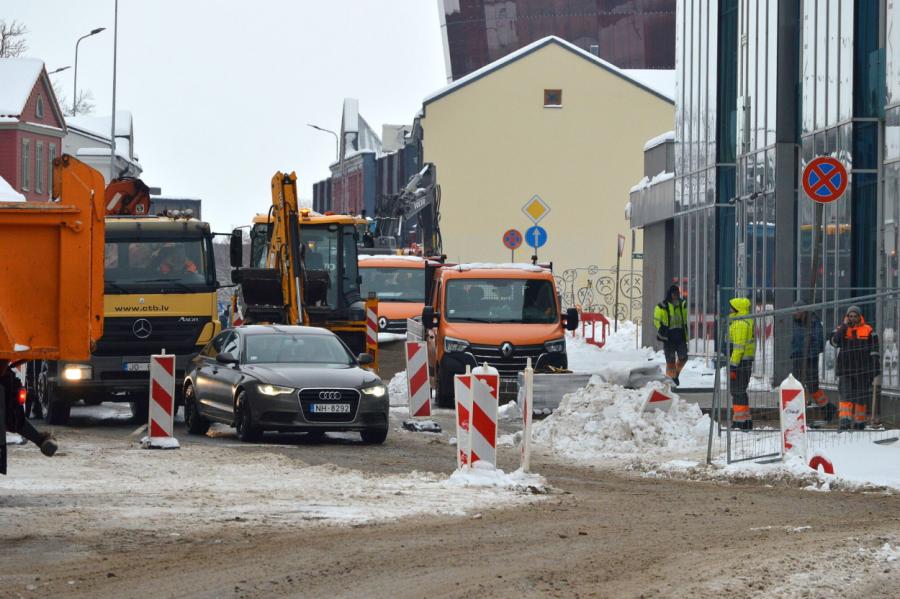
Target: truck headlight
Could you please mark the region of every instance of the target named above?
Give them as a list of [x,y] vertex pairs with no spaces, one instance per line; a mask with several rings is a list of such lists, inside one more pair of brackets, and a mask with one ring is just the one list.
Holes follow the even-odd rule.
[[68,364],[64,366],[62,373],[64,380],[73,381],[88,380],[92,378],[92,368],[90,365],[74,364]]
[[290,394],[294,392],[293,388],[279,386],[268,384],[263,384],[258,387],[259,391],[264,395],[271,396],[276,396],[284,394]]
[[469,347],[469,342],[465,340],[449,337],[445,337],[444,344],[444,350],[447,352],[462,352],[466,351]]
[[564,353],[566,350],[566,345],[565,338],[561,338],[559,339],[555,339],[544,343],[545,350],[549,353]]
[[372,386],[361,389],[361,393],[365,396],[371,398],[380,398],[384,396],[387,392],[386,387],[382,384],[377,384]]

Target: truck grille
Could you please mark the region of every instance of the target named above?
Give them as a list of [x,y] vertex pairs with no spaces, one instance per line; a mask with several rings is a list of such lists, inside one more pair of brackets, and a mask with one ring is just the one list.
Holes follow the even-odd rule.
[[[360,395],[358,391],[353,389],[335,389],[316,388],[300,390],[300,401],[303,414],[307,422],[351,422],[355,420],[359,405]],[[327,403],[350,403],[350,413],[311,413],[310,404],[324,404]],[[320,392],[334,393],[339,394],[339,399],[319,399]]]
[[545,352],[543,345],[519,346],[514,346],[514,352],[507,358],[503,357],[499,346],[486,346],[472,345],[470,351],[480,366],[485,362],[497,369],[501,378],[516,378],[518,372],[526,369],[527,358],[532,358],[532,366],[536,365],[538,357]]
[[[97,344],[94,354],[99,356],[140,355],[149,355],[160,352],[163,348],[167,353],[178,354],[191,354],[197,351],[196,342],[203,328],[209,320],[209,316],[183,317],[132,317],[106,318],[104,324],[104,334]],[[146,326],[149,322],[150,333],[146,335]]]
[[407,323],[406,319],[399,319],[397,320],[387,320],[387,323],[384,329],[381,330],[381,332],[394,334],[406,334],[407,330]]

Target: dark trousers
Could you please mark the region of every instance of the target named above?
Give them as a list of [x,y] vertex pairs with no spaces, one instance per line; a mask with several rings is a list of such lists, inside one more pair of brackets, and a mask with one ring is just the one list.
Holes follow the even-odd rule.
[[748,388],[752,373],[753,361],[749,360],[744,360],[737,367],[735,373],[735,377],[731,382],[730,390],[732,396],[733,410],[734,414],[733,418],[735,421],[750,420]]
[[808,393],[813,394],[819,391],[819,364],[818,355],[813,356],[796,356],[792,358],[793,364],[793,374],[801,383],[805,388]]
[[24,408],[18,402],[18,392],[20,385],[10,370],[7,375],[0,377],[0,400],[3,400],[3,407],[5,411],[5,421],[7,431],[19,434],[23,437],[39,446],[45,439],[47,435],[38,431],[25,416]]

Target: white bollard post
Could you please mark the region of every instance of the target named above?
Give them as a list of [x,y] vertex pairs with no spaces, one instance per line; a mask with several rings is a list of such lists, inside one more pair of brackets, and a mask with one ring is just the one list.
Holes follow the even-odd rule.
[[171,354],[151,355],[150,368],[149,411],[149,435],[142,440],[142,448],[170,449],[180,448],[174,433],[175,357]]
[[796,455],[805,461],[807,453],[807,434],[805,396],[802,384],[791,375],[781,383],[779,390],[780,421],[782,449],[782,461],[789,455]]
[[523,422],[523,435],[520,450],[521,468],[523,472],[528,472],[530,468],[531,438],[532,434],[533,406],[534,376],[534,371],[532,365],[531,358],[528,358],[526,368],[524,374],[524,393],[519,396],[523,398],[523,404],[519,407],[522,412]]
[[470,453],[470,464],[480,460],[489,463],[496,468],[497,464],[496,453],[497,428],[499,401],[499,372],[486,363],[472,371],[472,404],[470,434],[470,439],[473,449]]

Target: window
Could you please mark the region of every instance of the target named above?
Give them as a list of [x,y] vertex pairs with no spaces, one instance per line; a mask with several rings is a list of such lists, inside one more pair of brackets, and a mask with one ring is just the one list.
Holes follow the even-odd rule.
[[222,353],[229,353],[233,355],[231,356],[237,357],[238,355],[239,342],[238,335],[232,332],[230,337],[226,340],[222,348]]
[[36,116],[39,118],[43,118],[44,114],[44,106],[43,97],[40,95],[38,95],[36,106]]
[[48,191],[52,199],[53,196],[54,159],[56,159],[56,144],[50,144],[49,147],[48,172]]
[[223,331],[218,335],[201,351],[201,355],[210,358],[215,358],[221,351],[226,339],[231,333],[231,331]]
[[36,193],[43,193],[44,185],[43,142],[37,140],[36,144],[35,165],[35,189]]
[[562,89],[544,89],[544,107],[562,107]]
[[26,139],[22,139],[21,173],[21,189],[25,191],[29,191],[31,186],[30,175],[30,162],[29,158],[30,150],[30,140]]

